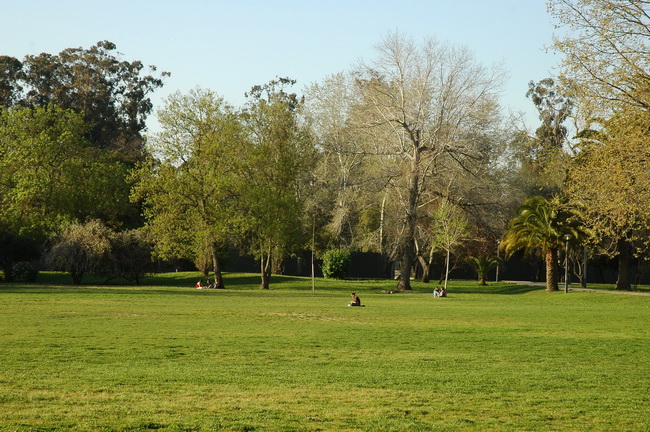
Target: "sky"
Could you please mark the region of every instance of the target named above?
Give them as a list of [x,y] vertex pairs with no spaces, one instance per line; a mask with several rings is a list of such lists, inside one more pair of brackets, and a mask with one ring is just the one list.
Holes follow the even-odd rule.
[[[154,108],[161,108],[167,96],[178,91],[185,93],[196,87],[212,90],[235,106],[243,106],[245,92],[255,85],[265,83],[277,77],[288,77],[297,80],[296,91],[335,73],[350,70],[362,60],[370,61],[376,57],[375,45],[390,32],[399,32],[417,42],[432,37],[447,43],[466,46],[484,66],[501,64],[509,77],[502,90],[503,113],[522,112],[527,126],[535,128],[538,122],[534,105],[525,95],[530,81],[538,81],[556,74],[561,57],[550,48],[554,28],[544,0],[274,0],[182,0],[56,0],[0,0],[0,54],[19,58],[44,52],[56,54],[67,48],[89,48],[100,40],[107,40],[116,44],[122,60],[139,60],[171,74],[152,97]],[[155,131],[156,123],[153,117],[148,126]]]

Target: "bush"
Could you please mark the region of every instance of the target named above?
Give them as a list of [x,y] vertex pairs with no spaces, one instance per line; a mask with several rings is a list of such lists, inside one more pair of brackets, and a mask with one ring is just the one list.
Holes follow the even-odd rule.
[[322,267],[322,271],[325,278],[343,279],[348,271],[351,259],[350,251],[338,249],[333,249],[326,252],[325,253],[322,258],[323,262]]
[[17,263],[12,266],[11,277],[16,281],[23,280],[29,282],[36,282],[38,274],[38,271],[28,262],[23,261]]

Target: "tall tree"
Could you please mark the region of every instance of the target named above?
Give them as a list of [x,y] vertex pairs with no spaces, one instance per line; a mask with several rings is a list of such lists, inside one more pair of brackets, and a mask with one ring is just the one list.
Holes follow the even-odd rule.
[[565,242],[564,236],[568,234],[572,243],[576,244],[585,237],[585,232],[578,212],[556,198],[548,200],[540,196],[536,196],[526,200],[518,210],[516,216],[511,219],[508,230],[504,234],[500,244],[508,257],[521,250],[530,255],[540,253],[544,258],[546,266],[546,288],[548,292],[557,291],[559,278],[558,254]]
[[[629,259],[632,243],[641,244],[648,240],[639,238],[638,217],[645,213],[636,199],[643,196],[644,185],[636,180],[646,172],[648,133],[646,122],[650,105],[650,5],[647,1],[627,0],[553,0],[549,2],[550,11],[566,31],[555,38],[555,47],[565,55],[563,77],[567,87],[575,98],[585,125],[580,135],[583,154],[577,159],[571,180],[571,193],[578,201],[583,200],[598,205],[588,208],[590,224],[602,231],[595,233],[600,239],[609,238],[609,243],[618,245],[619,269],[618,288],[629,288]],[[605,154],[611,156],[611,161],[602,158]],[[621,168],[622,160],[627,160],[625,168]]]
[[398,34],[390,34],[377,45],[378,56],[374,62],[361,65],[357,73],[362,99],[358,112],[358,125],[370,135],[375,147],[367,150],[384,160],[384,169],[390,172],[391,186],[399,197],[402,228],[398,243],[401,259],[401,274],[397,289],[410,290],[411,270],[415,262],[414,238],[424,191],[443,167],[455,164],[470,172],[473,161],[479,161],[483,156],[475,135],[468,133],[469,128],[477,124],[477,118],[494,116],[498,109],[494,95],[501,81],[499,70],[489,70],[476,62],[467,49],[448,46],[430,38],[420,45]]
[[650,119],[646,111],[635,109],[628,109],[603,124],[603,128],[598,134],[589,134],[589,139],[585,139],[569,175],[568,191],[574,200],[583,204],[585,211],[585,221],[593,232],[597,243],[607,255],[618,256],[619,261],[616,288],[626,290],[631,287],[630,270],[630,258],[632,253],[640,257],[647,257],[650,247],[650,236],[648,230],[650,223],[650,212],[647,204],[650,200]]
[[454,248],[467,239],[469,233],[467,220],[463,215],[459,208],[455,206],[445,199],[440,204],[432,216],[434,221],[432,229],[433,235],[432,249],[442,249],[445,253],[444,287],[446,291],[450,269],[451,254]]
[[83,114],[90,127],[87,137],[91,143],[99,148],[116,150],[123,161],[132,162],[142,157],[143,133],[146,127],[145,120],[152,110],[152,104],[148,94],[163,85],[163,78],[169,74],[164,72],[157,76],[155,66],[149,66],[150,74],[144,74],[144,65],[139,61],[121,61],[116,52],[116,45],[108,41],[101,41],[88,49],[78,48],[65,49],[57,55],[46,53],[26,56],[22,62],[10,57],[0,57],[0,104],[7,106],[18,105],[32,107],[54,104]]
[[217,288],[224,288],[222,273],[220,251],[227,240],[233,225],[231,209],[236,188],[235,167],[245,154],[245,136],[239,114],[220,97],[208,90],[196,89],[185,95],[176,92],[166,100],[166,106],[158,113],[162,131],[153,135],[147,146],[154,157],[142,164],[134,176],[136,183],[132,198],[144,201],[148,228],[155,240],[155,253],[162,258],[182,257],[196,259],[206,254],[211,255]]
[[274,262],[277,266],[285,256],[301,243],[302,228],[300,224],[304,200],[304,185],[311,180],[311,170],[314,160],[314,149],[308,130],[300,124],[298,116],[303,102],[295,93],[286,93],[285,88],[295,83],[287,78],[279,78],[266,84],[253,87],[247,95],[250,99],[243,115],[249,141],[245,156],[238,168],[241,176],[239,184],[240,226],[244,234],[241,238],[246,250],[259,261],[261,273],[261,289],[268,289]]

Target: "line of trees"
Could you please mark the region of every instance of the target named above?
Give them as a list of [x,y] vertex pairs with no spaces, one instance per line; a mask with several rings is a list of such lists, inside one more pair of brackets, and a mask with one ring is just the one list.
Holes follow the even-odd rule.
[[[269,289],[271,273],[281,272],[284,258],[310,250],[321,256],[328,250],[381,252],[387,277],[394,262],[400,267],[397,289],[410,291],[413,274],[428,282],[435,267],[444,281],[454,267],[468,263],[485,283],[486,271],[496,265],[496,244],[508,257],[519,252],[545,260],[548,291],[557,290],[562,249],[568,233],[573,251],[588,246],[592,258],[606,254],[619,257],[619,289],[630,288],[630,259],[646,260],[649,241],[647,199],[649,194],[647,90],[645,44],[644,5],[636,1],[556,0],[548,2],[553,16],[573,31],[555,44],[566,55],[563,75],[530,83],[527,94],[538,111],[541,125],[532,133],[513,125],[500,110],[499,93],[505,74],[500,68],[481,65],[469,50],[430,38],[419,43],[400,33],[388,33],[377,46],[375,58],[306,87],[302,96],[292,91],[295,81],[282,77],[252,88],[243,107],[233,107],[215,92],[199,88],[169,96],[158,112],[160,130],[144,138],[144,122],[152,107],[147,95],[162,85],[165,73],[144,75],[141,63],[116,59],[111,42],[102,42],[89,49],[68,49],[57,55],[28,56],[22,61],[0,56],[0,193],[0,243],[47,245],[48,264],[62,269],[63,242],[100,220],[108,233],[93,243],[118,251],[126,240],[115,233],[126,232],[152,246],[153,257],[164,260],[188,258],[201,270],[214,272],[217,287],[224,287],[222,258],[233,248],[259,261],[262,288]],[[0,249],[5,276],[16,261],[34,258],[25,245],[19,254]],[[97,267],[112,275],[139,274],[121,269],[116,254],[101,254],[114,265]]]

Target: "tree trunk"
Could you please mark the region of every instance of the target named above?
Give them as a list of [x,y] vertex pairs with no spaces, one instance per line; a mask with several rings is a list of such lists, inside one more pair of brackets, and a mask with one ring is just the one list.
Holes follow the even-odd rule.
[[419,193],[419,178],[418,171],[419,167],[420,153],[416,144],[411,165],[411,169],[408,196],[408,201],[406,211],[406,227],[403,232],[400,239],[400,251],[402,255],[402,260],[400,278],[397,289],[401,291],[412,290],[410,282],[410,278],[413,265],[415,258],[415,247],[414,242],[417,218],[417,204]]
[[447,290],[448,278],[449,274],[450,256],[450,252],[448,249],[446,253],[445,273],[444,288],[446,292]]
[[226,288],[225,287],[222,275],[219,256],[218,255],[218,244],[214,241],[211,246],[211,250],[213,263],[213,267],[215,278],[215,288],[222,289]]
[[553,247],[547,251],[545,258],[546,264],[546,288],[547,292],[553,292],[558,290],[559,271],[557,261],[558,257],[557,252]]
[[71,271],[71,277],[74,285],[81,285],[84,272]]
[[271,266],[272,257],[270,252],[267,253],[263,252],[261,253],[260,260],[261,282],[260,289],[268,290],[270,288]]
[[421,266],[422,270],[421,282],[425,283],[429,283],[430,281],[430,265],[424,257],[418,255],[418,259]]
[[616,284],[616,290],[629,290],[631,285],[630,284],[630,246],[628,242],[624,239],[620,239],[617,244],[618,253],[618,276]]

